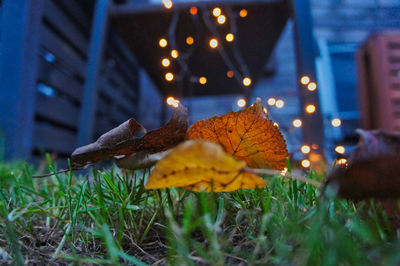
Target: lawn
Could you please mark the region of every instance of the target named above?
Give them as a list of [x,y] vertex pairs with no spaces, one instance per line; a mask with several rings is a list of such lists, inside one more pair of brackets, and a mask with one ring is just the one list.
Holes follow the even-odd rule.
[[[91,171],[83,175],[68,173],[41,179],[30,178],[38,171],[26,163],[2,163],[0,167],[0,264],[14,263],[19,264],[102,264],[115,265],[122,264],[223,265],[227,264],[254,265],[380,265],[400,265],[400,236],[390,225],[384,212],[374,204],[356,203],[336,198],[329,192],[322,194],[321,190],[303,182],[289,180],[280,176],[268,177],[269,185],[262,189],[244,190],[228,193],[198,193],[181,189],[145,190],[144,185],[149,171],[122,171],[115,167]],[[320,180],[312,171],[305,177]]]

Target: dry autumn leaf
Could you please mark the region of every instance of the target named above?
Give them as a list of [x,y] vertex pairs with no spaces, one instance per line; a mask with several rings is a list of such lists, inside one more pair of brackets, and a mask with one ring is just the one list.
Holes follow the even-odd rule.
[[247,162],[249,166],[259,168],[271,168],[279,170],[283,170],[286,165],[286,159],[289,155],[287,150],[285,141],[278,127],[274,125],[273,121],[268,118],[260,99],[257,99],[256,103],[245,109],[220,116],[215,116],[209,119],[198,121],[189,128],[188,135],[188,139],[202,139],[219,144],[224,148],[226,152],[238,159]]
[[[149,155],[165,151],[184,141],[188,125],[188,113],[186,108],[181,103],[174,110],[173,116],[167,124],[160,128],[147,132],[143,137],[139,138],[135,137],[135,132],[140,131],[145,132],[144,128],[135,120],[131,119],[122,124],[118,127],[104,134],[95,142],[88,145],[77,148],[71,155],[71,161],[74,167],[82,167],[91,163],[112,159],[116,156],[127,156],[138,153],[141,156],[131,157],[129,162],[137,167],[148,166],[144,161]],[[133,161],[136,159],[141,161],[140,163]],[[124,160],[123,165],[129,166]]]
[[200,192],[203,188],[206,191],[211,191],[211,186],[214,192],[226,192],[241,189],[261,188],[265,186],[268,182],[255,175],[246,171],[246,163],[243,161],[239,161],[223,151],[222,147],[213,143],[202,140],[189,140],[179,145],[160,161],[156,165],[149,178],[146,189],[156,189],[174,187],[180,187]]

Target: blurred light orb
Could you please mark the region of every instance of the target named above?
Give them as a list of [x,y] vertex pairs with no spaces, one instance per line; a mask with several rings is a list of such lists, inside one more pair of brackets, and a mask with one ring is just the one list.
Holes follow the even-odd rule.
[[199,78],[199,83],[203,85],[207,83],[207,78],[203,76]]
[[345,148],[342,146],[337,146],[335,149],[336,152],[340,154],[344,154],[345,152]]
[[301,161],[301,164],[303,168],[307,168],[311,166],[311,162],[307,159],[305,159]]
[[307,76],[302,76],[300,80],[301,84],[306,85],[310,82],[310,78]]
[[244,79],[243,77],[243,85],[246,86],[250,86],[252,81],[251,80],[249,77],[245,77]]
[[189,45],[192,45],[194,42],[194,38],[192,36],[188,36],[186,39],[186,43]]
[[333,120],[332,118],[331,125],[334,127],[339,127],[341,124],[341,120],[338,118],[334,118]]
[[195,15],[199,12],[198,11],[197,7],[193,6],[194,7],[191,7],[189,11],[191,15]]
[[220,15],[219,17],[218,15],[217,22],[220,24],[224,24],[226,21],[226,17],[224,15]]
[[276,127],[279,127],[279,124],[275,122],[272,124]]
[[244,98],[242,98],[237,101],[237,105],[242,108],[243,107],[245,107],[247,102],[246,101]]
[[166,67],[170,66],[170,60],[168,58],[164,58],[163,60],[162,58],[161,64],[162,62],[162,66]]
[[299,119],[294,119],[292,123],[294,127],[298,128],[302,126],[302,121]]
[[231,70],[227,71],[227,74],[226,74],[228,78],[233,78],[234,76],[234,72]]
[[165,79],[168,81],[172,81],[174,79],[174,75],[171,73],[169,72],[165,74]]
[[300,149],[303,154],[307,154],[310,153],[311,150],[310,146],[307,145],[303,145]]
[[263,110],[265,114],[268,114],[268,111],[264,106]]
[[268,104],[268,105],[272,106],[275,105],[276,101],[276,99],[272,97],[270,98],[269,98],[267,102]]
[[161,38],[159,41],[159,46],[164,48],[165,47],[166,47],[168,43],[166,39],[165,38]]
[[338,160],[337,159],[337,164],[342,165],[346,165],[347,163],[347,159],[343,158],[342,158]]
[[215,7],[217,8],[214,8],[212,12],[215,17],[216,17],[220,16],[222,12],[220,8],[219,7]]
[[163,5],[164,3],[165,8],[169,9],[172,8],[173,4],[171,0],[162,0]]
[[178,59],[179,54],[177,50],[172,50],[171,53],[171,57],[176,59],[177,57]]
[[316,109],[315,105],[311,104],[307,105],[305,109],[307,113],[312,114],[310,113],[314,113]]
[[169,97],[166,99],[166,103],[169,105],[172,105],[175,101],[174,97]]
[[227,33],[225,37],[227,42],[232,42],[234,39],[234,35],[232,33],[228,33],[228,35]]
[[314,82],[310,82],[307,87],[308,90],[311,91],[315,91],[317,88],[317,84]]
[[239,13],[240,17],[245,18],[248,14],[248,13],[246,9],[241,9]]
[[275,106],[278,108],[283,108],[285,103],[284,102],[284,101],[280,99],[276,101]]
[[218,43],[217,39],[213,38],[209,41],[209,44],[211,48],[215,48],[218,47]]

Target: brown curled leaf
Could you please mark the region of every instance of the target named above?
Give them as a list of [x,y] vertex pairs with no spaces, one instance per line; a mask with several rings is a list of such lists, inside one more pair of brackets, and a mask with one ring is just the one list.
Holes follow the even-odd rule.
[[271,168],[279,170],[283,170],[286,166],[286,159],[289,155],[286,146],[285,140],[278,127],[274,125],[273,121],[268,118],[260,99],[257,99],[256,103],[245,109],[220,116],[215,116],[209,119],[198,121],[189,128],[188,135],[188,139],[202,139],[219,144],[223,147],[226,152],[232,155],[236,158],[244,161],[252,167],[259,168]]
[[170,153],[157,163],[149,178],[146,189],[154,189],[174,187],[180,187],[195,191],[199,191],[203,190],[207,191],[224,192],[241,189],[260,188],[265,186],[268,182],[260,178],[256,175],[246,171],[246,163],[243,161],[238,161],[230,155],[223,151],[222,146],[202,140],[188,140],[170,151]]

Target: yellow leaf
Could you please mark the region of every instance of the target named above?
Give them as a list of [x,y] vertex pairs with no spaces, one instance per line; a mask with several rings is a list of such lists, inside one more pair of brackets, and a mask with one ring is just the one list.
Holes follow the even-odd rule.
[[203,190],[210,191],[212,186],[214,192],[222,192],[233,191],[238,189],[263,188],[268,182],[251,173],[246,172],[246,163],[243,161],[239,161],[223,151],[222,147],[213,143],[202,140],[189,140],[179,145],[175,148],[165,157],[157,163],[149,178],[146,189],[156,189],[174,187],[182,187],[190,190],[199,191]]
[[247,162],[251,167],[262,168],[267,167],[282,170],[286,167],[286,159],[289,155],[287,150],[285,141],[278,127],[274,125],[273,121],[269,119],[259,98],[252,106],[237,112],[231,112],[221,116],[215,116],[209,119],[199,121],[192,125],[188,132],[188,139],[202,139],[222,145],[225,151],[240,160]]

